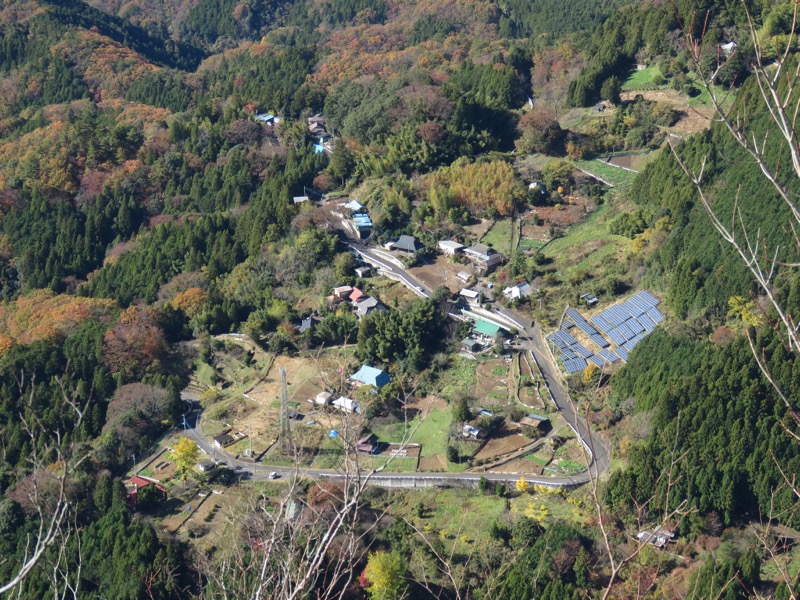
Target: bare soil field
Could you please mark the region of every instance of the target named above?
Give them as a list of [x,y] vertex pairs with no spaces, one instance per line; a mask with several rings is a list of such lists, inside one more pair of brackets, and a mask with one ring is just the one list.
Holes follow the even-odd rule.
[[531,369],[530,363],[528,361],[525,354],[520,354],[519,358],[521,383],[519,393],[519,400],[523,403],[527,405],[542,409],[546,408],[545,401],[541,396],[536,386],[538,378]]
[[[510,392],[511,370],[511,363],[501,359],[479,363],[476,372],[476,381],[473,387],[473,394],[480,405],[490,406],[503,405],[507,404]],[[498,374],[505,369],[505,374]]]
[[578,194],[569,194],[562,197],[565,201],[560,208],[553,206],[539,206],[532,208],[530,212],[525,216],[523,223],[523,237],[527,237],[525,234],[525,227],[531,219],[537,218],[544,220],[543,227],[548,228],[553,225],[562,226],[569,226],[581,222],[586,216],[589,213],[596,208],[594,202]]
[[[311,419],[327,430],[338,428],[341,423],[341,414],[329,408],[324,409],[307,401],[314,398],[319,391],[339,387],[348,373],[347,361],[341,362],[334,356],[322,355],[317,359],[280,356],[276,357],[268,373],[246,396],[239,399],[225,401],[230,408],[221,415],[217,423],[204,418],[206,432],[212,435],[228,427],[244,432],[252,436],[254,454],[260,454],[278,438],[279,427],[281,383],[280,369],[285,368],[287,372],[287,383],[290,405],[301,416],[293,425],[304,443],[318,438],[322,434],[312,433],[306,434],[302,431],[309,428],[303,424]],[[212,407],[208,413],[214,414],[216,407]]]
[[457,274],[462,271],[470,272],[470,266],[463,264],[451,262],[448,256],[440,255],[436,259],[431,265],[423,265],[414,267],[409,270],[411,274],[418,278],[426,286],[433,289],[440,286],[447,286],[453,292],[458,292],[465,284],[458,279]]
[[447,402],[441,397],[430,395],[420,397],[416,397],[405,405],[410,409],[413,409],[419,411],[420,416],[424,417],[431,411],[446,410],[448,406]]
[[418,470],[422,472],[443,472],[447,471],[446,459],[444,455],[437,455],[420,458],[418,465]]
[[502,473],[521,473],[533,475],[541,475],[543,472],[543,466],[525,457],[521,457],[513,460],[491,469],[491,472]]
[[473,458],[475,460],[490,460],[496,457],[510,453],[532,442],[532,440],[520,434],[517,427],[508,423],[504,423],[502,427],[496,431],[481,449]]
[[634,169],[634,162],[635,157],[631,155],[627,155],[623,156],[615,156],[608,159],[608,162],[616,166],[629,169]]
[[494,223],[492,220],[489,219],[485,220],[481,220],[481,222],[473,225],[466,226],[465,229],[469,234],[474,236],[478,239],[481,239],[487,232],[491,228]]

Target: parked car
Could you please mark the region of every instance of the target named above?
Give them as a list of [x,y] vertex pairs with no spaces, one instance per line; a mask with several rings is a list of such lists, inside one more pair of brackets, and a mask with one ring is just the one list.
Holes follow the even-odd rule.
[[281,476],[276,472],[271,472],[268,477],[272,480],[278,479]]

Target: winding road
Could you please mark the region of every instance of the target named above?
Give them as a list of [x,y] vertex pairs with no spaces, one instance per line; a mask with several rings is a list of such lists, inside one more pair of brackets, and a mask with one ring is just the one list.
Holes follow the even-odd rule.
[[[592,431],[586,419],[577,413],[576,406],[562,386],[560,373],[552,358],[539,325],[514,310],[496,307],[494,311],[496,320],[504,321],[517,329],[521,343],[538,365],[545,383],[555,403],[565,420],[588,451],[591,461],[589,469],[577,475],[566,477],[549,477],[524,474],[528,482],[553,487],[576,487],[605,472],[611,463],[607,440],[597,433]],[[273,466],[238,459],[229,453],[214,447],[203,433],[199,413],[194,411],[185,422],[185,435],[195,441],[201,449],[219,464],[223,464],[252,479],[267,480],[273,472],[280,478],[298,474],[316,478],[342,479],[348,476],[341,472],[334,470]],[[368,474],[372,484],[399,487],[415,487],[446,486],[460,483],[472,485],[483,477],[494,482],[512,482],[519,479],[521,473],[451,473],[429,472],[399,473],[378,472]],[[351,243],[350,248],[385,275],[402,283],[420,296],[429,297],[431,291],[404,268],[375,252],[360,245]],[[183,391],[182,398],[187,401],[198,400],[189,391]]]

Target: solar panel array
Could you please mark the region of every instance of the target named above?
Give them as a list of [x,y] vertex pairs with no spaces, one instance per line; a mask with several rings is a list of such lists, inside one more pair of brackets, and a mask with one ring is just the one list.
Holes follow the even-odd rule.
[[595,327],[590,324],[577,310],[570,308],[566,309],[566,316],[571,320],[562,322],[562,328],[565,323],[570,323],[570,328],[573,323],[589,337],[591,341],[601,348],[606,348],[610,345],[600,334]]
[[603,332],[618,347],[616,353],[622,360],[627,360],[629,352],[647,335],[653,331],[658,323],[663,322],[663,317],[656,307],[661,302],[647,291],[641,291],[621,304],[609,307],[591,319],[592,324]]
[[[583,371],[590,362],[602,368],[607,363],[614,363],[620,360],[627,361],[630,353],[636,345],[654,330],[656,326],[665,319],[656,307],[660,304],[659,300],[647,291],[641,291],[624,302],[610,307],[592,318],[590,323],[575,309],[567,308],[561,329],[547,337],[559,350],[566,372],[571,374]],[[590,351],[578,342],[567,330],[574,326],[584,332],[594,344],[602,349],[596,354]],[[611,345],[600,332],[610,339],[616,347],[612,352]]]
[[569,333],[563,329],[559,329],[547,338],[558,348],[564,363],[565,370],[570,374],[580,372],[586,369],[589,361],[600,367],[604,366],[606,359],[596,355],[581,344]]

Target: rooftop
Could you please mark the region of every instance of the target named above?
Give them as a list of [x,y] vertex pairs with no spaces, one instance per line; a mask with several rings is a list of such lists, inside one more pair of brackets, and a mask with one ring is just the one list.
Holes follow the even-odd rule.
[[418,248],[418,243],[415,237],[408,235],[401,235],[397,241],[393,243],[393,248],[397,250],[402,250],[408,252],[416,252]]
[[497,335],[500,331],[500,326],[481,319],[476,322],[473,328],[474,331],[478,333],[486,336],[493,337]]
[[367,365],[363,365],[358,371],[349,378],[352,380],[367,385],[373,385],[378,388],[381,388],[390,382],[390,376],[385,371]]
[[497,252],[492,248],[485,244],[477,243],[471,247],[466,249],[467,252],[488,256]]

